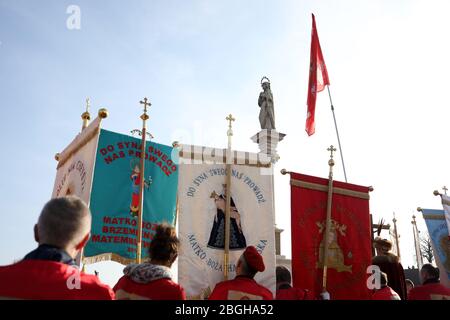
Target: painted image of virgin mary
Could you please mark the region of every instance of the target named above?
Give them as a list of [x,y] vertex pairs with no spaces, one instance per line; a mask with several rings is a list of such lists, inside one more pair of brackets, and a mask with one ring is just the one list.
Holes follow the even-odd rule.
[[[226,195],[219,195],[214,192],[211,196],[214,200],[216,208],[216,213],[214,217],[214,220],[208,243],[208,247],[216,249],[224,249],[225,245],[225,221],[226,199]],[[245,249],[247,245],[246,243],[246,239],[242,230],[241,217],[232,197],[231,196],[230,203],[230,241],[229,250],[236,250]]]

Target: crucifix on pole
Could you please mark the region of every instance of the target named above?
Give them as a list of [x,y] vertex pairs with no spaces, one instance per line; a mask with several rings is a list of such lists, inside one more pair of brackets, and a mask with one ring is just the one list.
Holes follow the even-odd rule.
[[143,120],[141,135],[142,136],[141,143],[140,166],[140,179],[139,198],[138,221],[138,232],[136,254],[136,262],[141,264],[142,240],[142,232],[143,210],[143,196],[145,184],[145,162],[146,140],[146,121],[150,118],[147,114],[147,106],[151,106],[151,104],[146,97],[139,103],[144,105],[144,111],[140,118]]

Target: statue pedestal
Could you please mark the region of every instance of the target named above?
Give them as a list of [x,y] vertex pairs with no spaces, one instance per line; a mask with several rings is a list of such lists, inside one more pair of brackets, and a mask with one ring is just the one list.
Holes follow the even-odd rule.
[[271,161],[274,165],[278,161],[280,157],[277,153],[277,148],[278,142],[282,141],[287,134],[280,133],[275,130],[267,129],[263,129],[251,138],[253,142],[257,143],[259,147],[261,153],[265,154],[271,158]]

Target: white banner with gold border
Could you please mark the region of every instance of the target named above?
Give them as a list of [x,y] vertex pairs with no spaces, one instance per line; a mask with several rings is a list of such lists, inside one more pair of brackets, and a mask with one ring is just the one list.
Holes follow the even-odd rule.
[[54,198],[70,195],[75,195],[79,197],[89,205],[95,160],[100,130],[101,118],[97,117],[91,124],[75,137],[75,139],[59,154],[57,171],[52,196]]
[[[178,263],[179,282],[184,288],[189,299],[204,299],[208,297],[217,283],[224,280],[224,222],[226,197],[225,192],[226,166],[221,164],[180,164],[179,171],[178,199],[179,203],[179,235],[181,242],[181,250]],[[261,174],[261,168],[256,166],[232,165],[231,192],[231,200],[230,239],[229,279],[233,279],[236,275],[235,270],[237,261],[247,246],[253,245],[262,254],[266,268],[264,272],[256,274],[255,280],[275,293],[275,269],[276,265],[275,254],[275,240],[273,190],[272,175]]]

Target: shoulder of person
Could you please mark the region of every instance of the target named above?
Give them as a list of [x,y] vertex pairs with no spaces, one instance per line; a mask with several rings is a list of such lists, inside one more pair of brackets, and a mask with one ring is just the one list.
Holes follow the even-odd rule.
[[80,285],[82,290],[88,295],[92,295],[92,298],[102,300],[113,300],[115,297],[114,291],[107,285],[103,283],[99,280],[97,276],[81,273],[81,281]]

